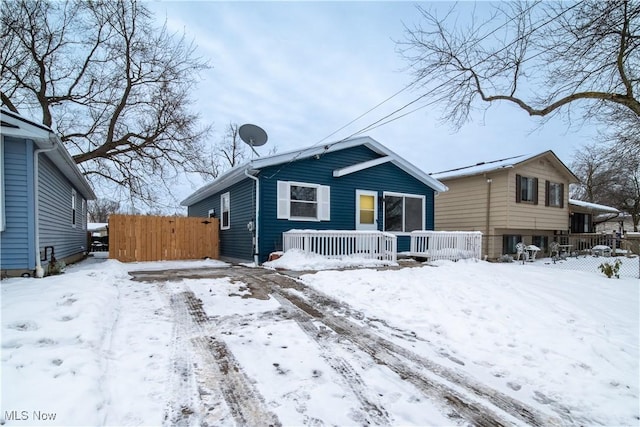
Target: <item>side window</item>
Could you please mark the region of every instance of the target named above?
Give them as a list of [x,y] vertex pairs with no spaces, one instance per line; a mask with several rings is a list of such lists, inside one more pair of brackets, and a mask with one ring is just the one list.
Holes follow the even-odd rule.
[[217,217],[215,215],[215,209],[211,208],[213,209],[209,209],[208,214],[208,218],[213,218]]
[[81,226],[83,230],[86,230],[87,221],[86,204],[86,200],[82,197],[81,204]]
[[222,194],[221,199],[221,230],[225,230],[230,228],[230,193],[226,193]]
[[527,203],[538,204],[538,178],[526,177],[527,176],[516,175],[516,203]]
[[76,228],[76,190],[72,188],[71,201],[71,221],[72,227]]
[[278,181],[277,186],[277,215],[278,219],[305,221],[330,221],[330,187],[316,184],[303,183],[283,181]]

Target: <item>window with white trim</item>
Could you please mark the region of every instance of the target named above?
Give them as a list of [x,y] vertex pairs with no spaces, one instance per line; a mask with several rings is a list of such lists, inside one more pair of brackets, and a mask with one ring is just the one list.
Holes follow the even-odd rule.
[[71,199],[71,221],[72,227],[76,228],[76,190],[72,188]]
[[81,200],[81,226],[83,230],[85,230],[87,225],[86,203],[86,201],[83,197]]
[[280,219],[306,221],[330,221],[330,187],[317,184],[283,181],[277,181],[277,218]]
[[424,223],[425,203],[425,196],[399,193],[384,193],[384,230],[394,232],[409,232],[417,230],[424,230],[425,222]]
[[230,193],[226,193],[222,194],[221,199],[221,229],[225,230],[230,228]]
[[213,208],[208,210],[208,218],[215,218],[215,209]]

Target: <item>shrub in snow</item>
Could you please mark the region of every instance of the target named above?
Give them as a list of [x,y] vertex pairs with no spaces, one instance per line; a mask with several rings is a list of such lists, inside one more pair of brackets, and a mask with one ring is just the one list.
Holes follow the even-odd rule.
[[607,262],[600,264],[599,268],[601,272],[607,276],[610,279],[613,275],[614,276],[619,279],[619,270],[621,265],[621,261],[617,259],[612,266],[609,262]]
[[63,273],[66,267],[66,264],[62,261],[56,261],[54,262],[50,262],[48,265],[48,275],[55,275]]
[[498,258],[498,262],[502,262],[507,263],[513,262],[513,257],[509,255],[505,254],[503,254]]

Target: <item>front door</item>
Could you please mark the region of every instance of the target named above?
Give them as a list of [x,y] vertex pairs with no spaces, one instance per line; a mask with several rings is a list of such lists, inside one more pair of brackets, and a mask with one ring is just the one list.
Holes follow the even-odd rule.
[[378,230],[377,223],[378,213],[377,192],[361,190],[356,190],[356,230]]

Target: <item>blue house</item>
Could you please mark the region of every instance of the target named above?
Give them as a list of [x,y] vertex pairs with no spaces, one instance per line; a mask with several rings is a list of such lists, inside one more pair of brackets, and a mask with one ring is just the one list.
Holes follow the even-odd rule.
[[266,261],[270,253],[282,249],[282,233],[292,229],[337,230],[377,230],[397,234],[398,251],[408,251],[411,230],[434,230],[434,198],[436,193],[446,191],[447,187],[376,141],[367,136],[260,158],[231,169],[209,184],[202,187],[180,203],[187,207],[189,216],[216,217],[220,219],[220,257],[232,261]]
[[53,258],[59,261],[74,262],[87,254],[87,200],[95,200],[95,194],[54,132],[46,126],[33,122],[2,108],[0,114],[0,269],[3,276],[31,275],[42,267],[45,271]]

